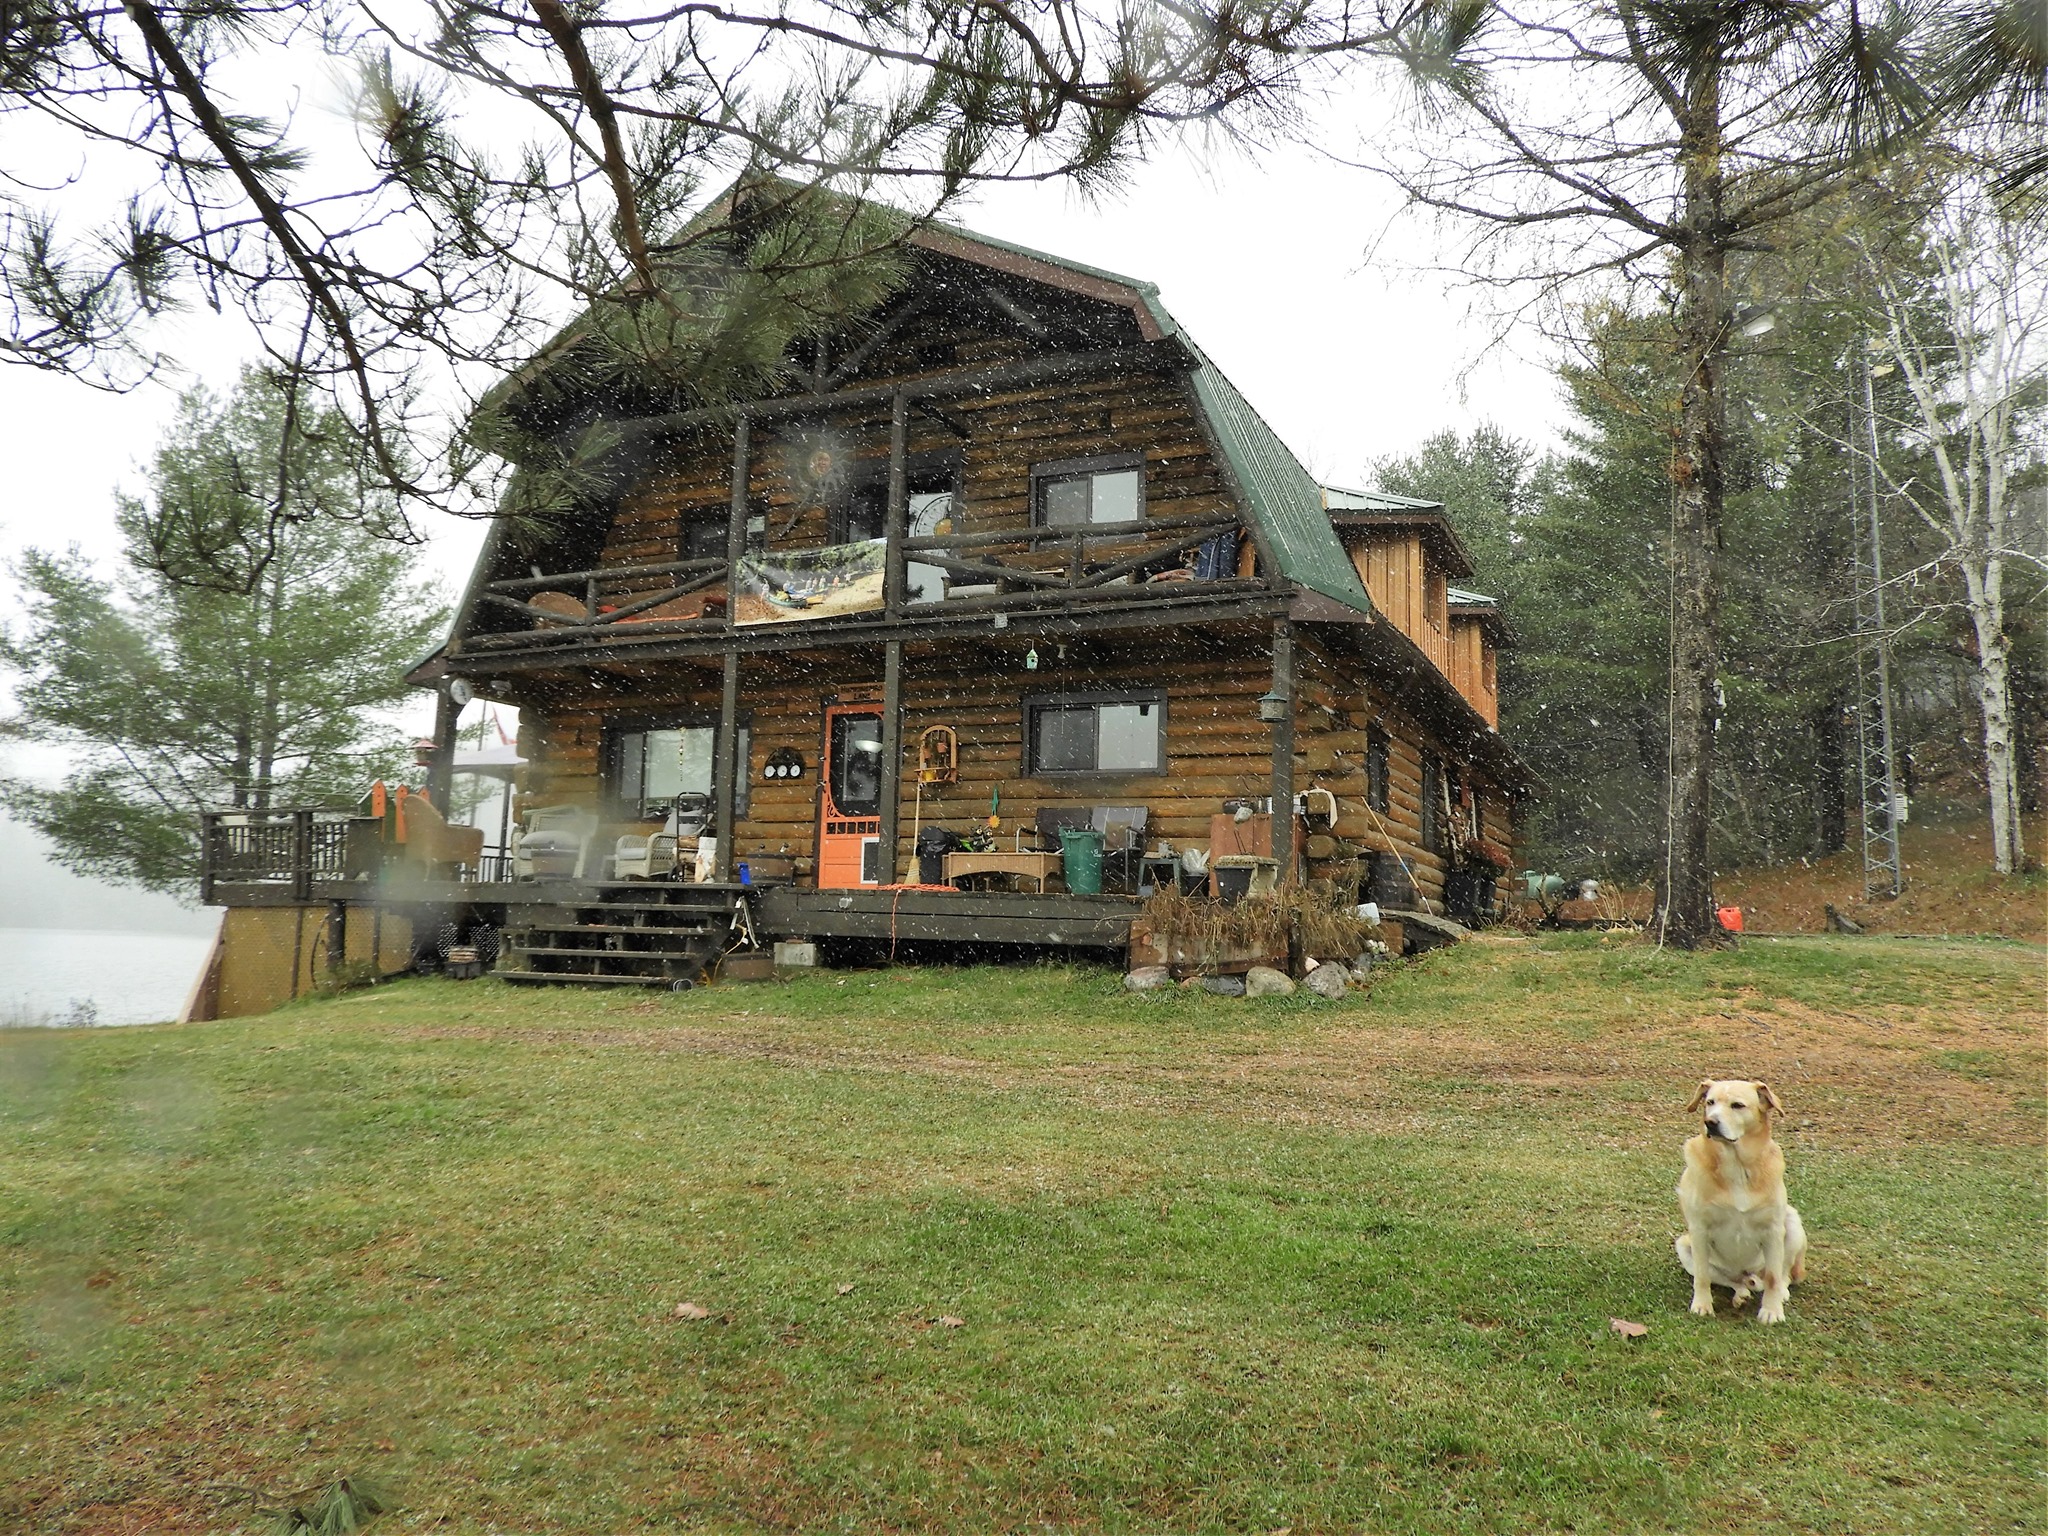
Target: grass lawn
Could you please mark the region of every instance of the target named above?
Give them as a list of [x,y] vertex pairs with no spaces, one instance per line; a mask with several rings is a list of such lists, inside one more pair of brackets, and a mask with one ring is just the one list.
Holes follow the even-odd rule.
[[[1792,1531],[1899,1533],[2042,1530],[2044,1453],[2043,952],[2020,944],[1786,939],[1704,958],[1572,935],[1470,945],[1404,968],[1346,1004],[1121,994],[1111,973],[1069,968],[821,973],[792,982],[650,997],[418,981],[207,1026],[0,1034],[0,1531],[173,1532],[253,1528],[261,1506],[348,1473],[395,1484],[402,1506],[373,1530]],[[1790,1111],[1780,1132],[1815,1252],[1781,1329],[1728,1313],[1693,1320],[1671,1244],[1684,1103],[1702,1075],[1768,1077]]]

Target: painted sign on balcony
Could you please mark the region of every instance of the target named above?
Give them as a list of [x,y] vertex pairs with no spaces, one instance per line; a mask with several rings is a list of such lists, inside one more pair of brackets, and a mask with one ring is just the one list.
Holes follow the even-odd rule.
[[771,551],[743,556],[738,573],[738,598],[732,621],[738,625],[754,625],[812,619],[884,608],[886,540],[874,539],[801,551]]

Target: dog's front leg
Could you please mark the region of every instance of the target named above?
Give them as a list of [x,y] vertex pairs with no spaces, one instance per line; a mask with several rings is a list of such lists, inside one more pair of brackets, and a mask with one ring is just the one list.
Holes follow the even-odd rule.
[[1786,1224],[1781,1210],[1778,1219],[1771,1224],[1764,1238],[1763,1292],[1757,1316],[1759,1324],[1776,1324],[1784,1321],[1784,1310],[1789,1291],[1789,1281],[1786,1257]]
[[1710,1249],[1704,1220],[1695,1215],[1687,1214],[1687,1232],[1694,1261],[1692,1265],[1693,1293],[1689,1310],[1694,1316],[1712,1317],[1714,1310],[1711,1282]]

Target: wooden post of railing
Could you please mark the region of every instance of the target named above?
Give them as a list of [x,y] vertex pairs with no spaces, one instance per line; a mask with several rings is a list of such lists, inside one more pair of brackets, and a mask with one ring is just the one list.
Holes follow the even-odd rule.
[[898,860],[900,769],[902,756],[901,641],[886,641],[881,725],[879,807],[880,812],[878,876],[883,885],[896,884],[900,866]]
[[312,840],[314,813],[309,808],[292,812],[292,844],[291,871],[295,899],[302,902],[310,900],[312,885]]
[[201,812],[201,840],[200,905],[205,906],[214,904],[217,877],[219,812]]
[[742,414],[736,421],[726,554],[728,563],[726,624],[729,628],[736,618],[741,589],[740,565],[746,549],[750,467],[750,419]]
[[732,879],[735,863],[733,848],[738,777],[748,769],[738,754],[738,706],[740,658],[737,649],[728,649],[724,655],[720,712],[715,743],[714,788],[714,834],[716,839],[713,878],[721,883]]
[[1285,884],[1293,879],[1294,801],[1295,674],[1291,625],[1283,619],[1273,624],[1270,697],[1276,697],[1275,719],[1271,723],[1272,732],[1270,793],[1272,798],[1271,823],[1271,856],[1280,863],[1280,878]]
[[[715,744],[714,783],[714,834],[716,841],[713,878],[721,882],[731,880],[734,869],[734,835],[738,779],[748,766],[739,760],[738,735],[739,654],[729,647],[724,655],[720,711]],[[750,420],[743,414],[736,420],[727,545],[727,628],[736,618],[741,591],[740,565],[746,551],[750,465]]]
[[[899,617],[903,606],[907,573],[903,545],[907,530],[907,425],[908,403],[905,393],[899,390],[892,401],[890,445],[884,528],[885,538],[885,613],[892,619]],[[885,719],[884,732],[889,728]]]

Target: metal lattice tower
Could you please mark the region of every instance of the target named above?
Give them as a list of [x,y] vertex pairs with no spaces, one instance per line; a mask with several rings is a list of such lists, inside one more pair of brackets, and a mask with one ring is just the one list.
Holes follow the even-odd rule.
[[1851,519],[1854,537],[1855,626],[1858,688],[1855,707],[1858,741],[1862,852],[1866,896],[1897,897],[1903,888],[1899,835],[1901,804],[1896,773],[1876,462],[1878,447],[1871,368],[1866,357],[1860,364],[1864,431],[1862,476],[1851,474]]

